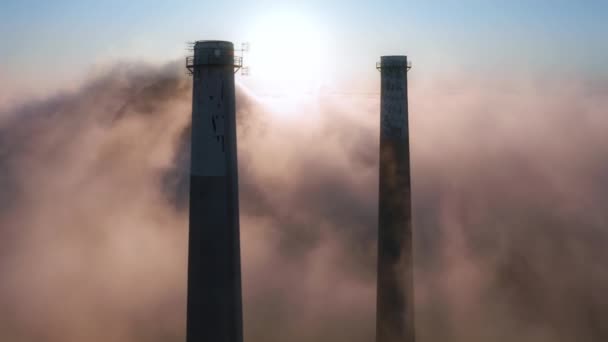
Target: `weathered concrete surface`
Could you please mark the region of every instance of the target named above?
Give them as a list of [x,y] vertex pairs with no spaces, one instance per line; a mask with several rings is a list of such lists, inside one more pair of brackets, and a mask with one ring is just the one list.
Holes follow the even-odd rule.
[[187,321],[187,342],[242,342],[242,308],[237,164],[235,108],[234,57],[233,43],[214,41],[202,41],[195,44],[192,69],[193,81],[192,136],[188,278]]

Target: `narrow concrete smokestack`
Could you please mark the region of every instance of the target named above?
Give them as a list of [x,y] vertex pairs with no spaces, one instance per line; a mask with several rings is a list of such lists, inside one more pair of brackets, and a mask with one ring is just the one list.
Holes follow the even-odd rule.
[[377,297],[376,342],[412,342],[416,339],[414,333],[412,238],[411,196],[410,177],[408,115],[407,74],[409,67],[406,56],[383,56],[377,66],[381,73],[381,115],[379,189],[379,219]]
[[193,76],[190,211],[187,311],[187,342],[242,342],[242,312],[237,163],[235,110],[235,91],[234,68],[240,66],[240,60],[234,57],[233,43],[221,41],[197,41],[194,46],[194,58],[187,58],[187,66]]

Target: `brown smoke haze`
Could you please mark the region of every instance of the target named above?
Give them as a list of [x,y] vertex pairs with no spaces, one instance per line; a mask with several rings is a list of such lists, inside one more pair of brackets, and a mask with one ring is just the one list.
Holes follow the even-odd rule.
[[[411,84],[410,97],[415,244],[416,320],[418,341],[486,342],[491,341],[607,341],[608,237],[608,81],[511,79],[491,81],[454,76]],[[180,63],[161,67],[119,64],[89,81],[80,90],[17,106],[0,113],[0,341],[82,341],[95,342],[184,341],[185,323],[190,98],[191,86]],[[333,342],[337,341],[368,342],[374,340],[379,99],[321,96],[298,105],[287,117],[280,108],[242,88],[237,91],[245,336],[247,342]]]

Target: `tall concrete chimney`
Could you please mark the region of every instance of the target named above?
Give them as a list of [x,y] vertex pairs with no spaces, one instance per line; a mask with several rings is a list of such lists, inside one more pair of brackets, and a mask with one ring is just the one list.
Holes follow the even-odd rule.
[[377,66],[381,73],[380,159],[379,182],[379,216],[376,333],[376,342],[415,342],[414,319],[413,273],[412,246],[412,228],[408,115],[407,74],[410,67],[406,56],[383,56]]
[[235,109],[235,68],[240,67],[240,58],[234,56],[234,48],[232,42],[218,41],[197,41],[194,46],[194,56],[187,58],[187,67],[193,77],[190,207],[187,312],[187,342],[242,342],[242,310],[237,162]]

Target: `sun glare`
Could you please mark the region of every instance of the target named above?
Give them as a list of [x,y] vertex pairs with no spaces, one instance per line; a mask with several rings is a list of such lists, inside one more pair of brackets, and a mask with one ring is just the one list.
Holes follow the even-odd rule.
[[280,12],[260,17],[252,29],[251,46],[246,63],[251,67],[251,76],[258,85],[273,93],[293,94],[314,92],[321,84],[325,75],[322,57],[327,55],[325,44],[325,35],[320,25],[309,18],[299,14]]

